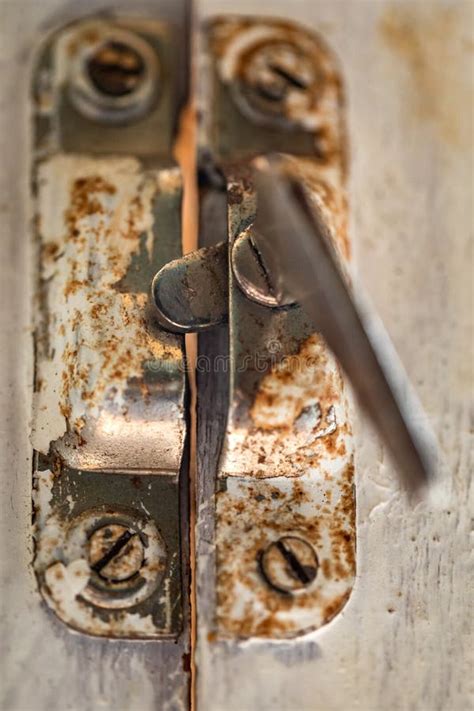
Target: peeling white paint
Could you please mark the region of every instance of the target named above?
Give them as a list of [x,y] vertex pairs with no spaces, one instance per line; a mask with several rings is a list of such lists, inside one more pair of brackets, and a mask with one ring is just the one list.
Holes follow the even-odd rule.
[[[184,433],[181,399],[175,388],[182,382],[182,374],[176,369],[182,358],[180,343],[172,336],[150,332],[145,316],[147,293],[124,293],[118,286],[125,276],[133,258],[139,254],[143,237],[150,259],[153,240],[153,202],[159,191],[180,192],[181,180],[178,170],[143,172],[139,162],[131,158],[96,159],[70,155],[57,155],[40,165],[38,175],[39,191],[38,204],[44,301],[43,322],[38,324],[38,364],[32,442],[37,450],[47,454],[52,443],[70,465],[85,468],[178,469]],[[160,397],[153,396],[144,378],[144,363],[169,372],[160,388]],[[135,444],[133,451],[128,447],[131,437]]]

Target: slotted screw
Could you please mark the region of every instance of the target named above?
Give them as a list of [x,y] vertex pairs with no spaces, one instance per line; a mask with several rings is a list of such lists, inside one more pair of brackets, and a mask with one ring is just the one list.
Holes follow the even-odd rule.
[[144,548],[139,534],[124,525],[118,524],[109,524],[94,531],[89,540],[89,563],[93,571],[108,582],[122,582],[134,576],[142,566],[144,558]]
[[262,575],[270,586],[281,593],[293,593],[305,589],[315,580],[318,569],[318,561],[316,553],[312,545],[308,542],[296,536],[285,536],[273,542],[261,553],[259,562]]
[[90,78],[97,90],[111,97],[119,97],[128,95],[137,90],[144,78],[145,72],[145,62],[137,50],[122,42],[111,40],[100,46],[88,61],[87,69]]
[[240,80],[237,84],[235,96],[242,109],[250,108],[256,117],[292,121],[294,108],[300,111],[311,106],[316,74],[313,61],[298,48],[288,43],[280,42],[269,42],[258,47],[247,55],[241,67]]
[[255,86],[256,89],[264,99],[277,102],[283,100],[291,88],[302,90],[307,89],[308,83],[303,77],[298,76],[295,72],[280,65],[276,62],[269,61],[266,66],[261,67],[256,77]]

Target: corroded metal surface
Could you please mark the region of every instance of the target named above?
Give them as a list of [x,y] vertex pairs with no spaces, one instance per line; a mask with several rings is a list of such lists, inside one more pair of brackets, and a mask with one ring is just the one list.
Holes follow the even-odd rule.
[[215,246],[204,247],[166,265],[154,277],[152,285],[152,293],[158,319],[163,326],[172,332],[184,333],[201,331],[218,325],[227,319],[228,304],[227,243],[223,242]]
[[251,122],[275,128],[301,128],[310,132],[321,131],[327,140],[337,126],[328,126],[327,119],[328,112],[337,111],[341,82],[339,72],[334,60],[321,38],[287,21],[265,20],[261,18],[234,18],[214,21],[212,25],[210,44],[216,63],[219,78],[229,90],[238,108]]
[[178,169],[144,172],[135,158],[99,159],[57,155],[38,166],[38,220],[41,243],[41,292],[43,319],[38,328],[38,356],[33,444],[38,451],[47,454],[51,445],[69,466],[90,469],[109,469],[178,471],[184,440],[184,376],[182,345],[178,338],[160,330],[146,314],[150,268],[157,260],[161,240],[169,240],[165,224],[159,225],[161,211],[180,213],[181,181]]
[[[351,420],[343,379],[335,359],[298,305],[277,308],[258,268],[242,274],[246,265],[238,261],[234,245],[240,244],[243,236],[250,237],[257,207],[251,165],[253,157],[277,149],[282,152],[288,169],[302,181],[310,198],[323,214],[342,260],[349,257],[345,185],[346,165],[342,85],[337,62],[321,40],[288,23],[261,19],[223,18],[210,23],[208,48],[214,72],[208,93],[215,111],[204,117],[204,134],[228,182],[229,269],[230,385],[229,411],[217,475],[216,514],[216,636],[287,638],[315,629],[329,621],[346,604],[355,577],[355,502],[353,486],[353,453]],[[284,536],[301,540],[313,550],[319,563],[316,574],[298,591],[285,591],[271,585],[261,569],[263,553]],[[292,575],[291,556],[283,575]],[[255,278],[256,294],[247,284]],[[308,80],[291,79],[296,72]]]
[[[288,353],[288,345],[275,337],[268,341],[266,353],[262,348],[257,355],[261,359],[255,365],[249,360],[240,359],[241,367],[253,367],[252,375],[246,372],[247,378],[237,375],[236,381],[250,387],[251,376],[255,383],[254,393],[239,390],[240,402],[233,407],[229,420],[226,443],[221,464],[222,468],[221,476],[239,476],[244,473],[256,478],[280,476],[295,477],[312,471],[317,475],[323,472],[338,475],[352,454],[351,433],[342,379],[337,364],[320,336],[313,334],[305,339],[296,353]],[[251,396],[249,411],[244,409],[244,402]]]
[[[347,601],[352,587],[355,565],[355,513],[353,503],[353,467],[349,463],[345,470],[334,475],[313,474],[289,480],[283,476],[261,479],[228,477],[226,491],[217,493],[217,525],[218,537],[217,560],[217,624],[221,633],[245,637],[258,636],[274,638],[292,637],[299,633],[320,627],[334,617]],[[261,558],[268,546],[283,535],[299,538],[313,547],[319,562],[317,573],[307,586],[292,593],[275,589],[267,582],[260,569]]]
[[[34,87],[36,134],[36,154],[47,155],[58,150],[96,155],[121,155],[147,158],[151,156],[162,165],[174,164],[171,151],[180,97],[174,81],[179,79],[175,73],[172,80],[162,81],[162,74],[166,75],[175,58],[170,27],[156,20],[138,17],[132,18],[116,18],[112,21],[97,18],[71,24],[49,39],[44,45],[39,59]],[[136,83],[133,90],[122,96],[112,96],[94,84],[90,75],[90,60],[112,41],[129,46],[131,51],[138,52],[143,60],[145,68],[142,81]]]
[[[36,452],[34,476],[34,567],[43,598],[59,618],[75,629],[93,635],[120,638],[178,638],[186,622],[186,540],[186,500],[182,493],[185,462],[186,414],[184,347],[183,337],[163,331],[148,306],[148,295],[153,275],[164,264],[180,256],[182,177],[172,158],[172,126],[176,119],[172,81],[160,87],[150,67],[167,68],[170,55],[168,29],[154,21],[94,21],[72,24],[44,45],[35,76],[35,243],[38,271],[35,311],[35,386],[32,442]],[[95,68],[95,91],[89,91],[90,60],[103,57],[111,42],[120,43],[122,61],[141,52],[142,80],[134,81],[125,95],[112,95],[102,83],[116,80],[109,67]],[[119,82],[124,80],[123,67],[118,66]]]
[[[47,604],[65,622],[76,630],[97,636],[138,639],[176,637],[182,627],[181,580],[179,548],[179,507],[174,480],[151,475],[135,476],[79,471],[63,467],[58,459],[52,468],[46,458],[39,458],[33,482],[35,558],[34,566],[42,594]],[[107,543],[107,530],[113,538],[115,529],[129,531],[131,547],[122,549],[122,558],[117,556],[114,562],[100,568],[97,564],[108,548],[97,550],[98,540],[104,541],[101,531],[105,531],[105,547]]]

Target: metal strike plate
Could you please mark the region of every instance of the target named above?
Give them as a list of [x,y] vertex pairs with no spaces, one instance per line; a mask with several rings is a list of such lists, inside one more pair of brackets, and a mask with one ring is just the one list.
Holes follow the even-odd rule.
[[173,54],[169,27],[154,20],[89,19],[69,26],[53,35],[43,46],[34,75],[35,160],[32,174],[36,201],[35,229],[38,275],[35,305],[35,344],[36,352],[33,441],[35,451],[34,490],[35,570],[42,595],[52,610],[71,627],[86,633],[109,637],[156,638],[177,637],[183,625],[183,559],[186,555],[185,503],[181,494],[186,434],[186,392],[183,337],[164,332],[147,304],[151,278],[162,265],[181,255],[181,174],[172,157],[173,132],[178,110],[178,94],[171,69]]
[[324,214],[342,258],[348,259],[345,140],[342,83],[337,63],[322,39],[288,22],[257,18],[223,17],[212,22],[207,29],[206,65],[211,72],[203,102],[203,143],[225,176],[227,187],[230,358],[229,411],[216,482],[216,636],[289,638],[322,627],[342,609],[352,590],[355,574],[355,506],[352,425],[343,379],[334,358],[299,306],[275,303],[251,239],[257,207],[251,167],[254,157],[276,150],[285,154],[289,169],[301,178],[310,198]]
[[[286,638],[301,634],[325,624],[343,607],[351,592],[355,574],[355,509],[353,452],[351,420],[342,376],[336,360],[301,308],[288,299],[280,302],[271,288],[271,279],[256,248],[254,223],[258,209],[251,163],[261,155],[279,149],[287,170],[302,182],[312,206],[321,214],[342,261],[348,259],[346,180],[346,154],[341,77],[333,55],[319,38],[292,24],[268,19],[227,17],[213,21],[207,28],[204,66],[208,71],[201,101],[201,174],[208,182],[201,201],[203,248],[162,268],[153,281],[153,293],[161,324],[177,332],[201,331],[229,320],[229,358],[207,350],[197,366],[213,374],[204,388],[212,386],[223,367],[228,375],[228,414],[215,481],[215,518],[212,529],[206,520],[198,520],[198,546],[201,527],[215,542],[215,564],[197,562],[215,573],[215,633],[219,636]],[[227,193],[222,220],[222,185]]]

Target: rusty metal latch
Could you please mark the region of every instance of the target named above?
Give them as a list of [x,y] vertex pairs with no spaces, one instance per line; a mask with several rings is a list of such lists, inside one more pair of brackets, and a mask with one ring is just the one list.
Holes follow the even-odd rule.
[[[411,494],[415,494],[434,477],[437,443],[378,318],[360,291],[352,295],[346,268],[350,253],[347,231],[348,211],[345,187],[347,157],[342,78],[333,54],[320,38],[288,22],[257,18],[223,17],[207,27],[205,92],[202,98],[201,175],[209,179],[201,198],[205,247],[164,267],[154,279],[153,293],[161,324],[175,332],[201,331],[229,321],[228,402],[227,424],[216,473],[214,538],[217,547],[213,564],[204,563],[205,571],[215,570],[215,630],[217,637],[290,637],[320,627],[342,609],[352,589],[355,573],[355,498],[351,415],[336,354],[361,403],[379,431],[398,466],[399,476]],[[214,362],[199,363],[215,372],[222,364],[221,355],[210,352]],[[260,156],[277,150],[280,157],[267,160]],[[226,240],[214,245],[220,229]]]
[[[277,300],[255,243],[256,197],[252,166],[253,159],[278,147],[289,170],[300,179],[325,216],[342,259],[349,257],[345,184],[346,151],[341,77],[333,55],[319,38],[289,23],[262,19],[222,18],[211,23],[207,30],[207,93],[202,97],[203,129],[201,141],[202,175],[211,171],[222,176],[225,195],[222,242],[203,248],[162,268],[153,281],[153,293],[161,324],[177,332],[200,331],[229,320],[229,406],[226,430],[216,477],[215,518],[216,633],[220,636],[290,637],[322,626],[343,607],[352,589],[355,573],[355,506],[353,452],[351,420],[342,377],[334,357],[301,308],[290,299]],[[224,362],[217,360],[199,366],[219,369]],[[202,229],[218,231],[204,222]]]
[[[216,470],[200,471],[197,486],[210,485],[211,541],[205,561],[196,560],[211,578],[215,638],[290,638],[322,627],[346,605],[355,581],[356,526],[352,414],[338,358],[394,452],[421,478],[426,474],[413,432],[377,358],[377,346],[359,318],[344,277],[350,254],[346,189],[347,149],[342,76],[334,55],[320,37],[282,19],[228,17],[214,19],[204,30],[200,103],[199,173],[201,226],[200,249],[183,257],[181,243],[182,175],[172,156],[182,92],[171,27],[151,19],[93,19],[76,23],[52,35],[43,47],[34,76],[35,155],[33,177],[36,204],[35,229],[38,268],[35,333],[34,490],[35,571],[44,601],[69,626],[92,635],[123,638],[183,640],[182,629],[189,631],[188,590],[187,420],[184,333],[226,329],[227,347],[203,348],[196,365],[211,376],[225,373],[226,414]],[[334,305],[323,283],[327,274],[340,297]],[[357,357],[371,363],[360,378]],[[319,267],[320,289],[311,286]],[[351,332],[357,337],[357,350],[351,351]],[[278,162],[264,157],[277,152]]]
[[[180,240],[181,177],[171,154],[177,107],[169,29],[153,20],[93,20],[77,23],[53,35],[43,48],[35,76],[35,143],[36,239],[39,263],[34,420],[35,568],[43,598],[63,621],[82,632],[113,637],[159,638],[179,635],[183,616],[186,528],[180,471],[185,460],[186,412],[183,334],[229,322],[229,413],[216,480],[216,624],[220,634],[289,636],[320,626],[342,607],[354,583],[355,537],[351,428],[343,382],[335,360],[298,305],[276,300],[253,238],[256,201],[250,161],[278,146],[326,213],[342,256],[347,257],[344,141],[341,80],[331,53],[318,38],[286,22],[223,18],[207,27],[208,82],[202,97],[204,122],[200,148],[200,171],[211,179],[203,204],[215,194],[226,201],[217,222],[206,226],[210,245],[182,259]],[[149,308],[147,292],[154,274],[152,291],[155,310]]]
[[154,20],[94,19],[73,24],[53,35],[42,48],[34,78],[35,158],[33,175],[36,203],[35,242],[39,267],[35,332],[36,357],[33,443],[36,453],[33,479],[35,560],[34,566],[42,595],[50,608],[71,627],[93,635],[144,639],[178,637],[186,617],[186,498],[182,496],[187,413],[183,339],[162,329],[148,307],[148,289],[153,275],[160,266],[181,254],[181,220],[182,177],[171,155],[179,98],[171,70],[174,48],[169,27]]

